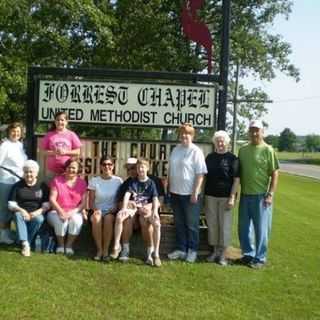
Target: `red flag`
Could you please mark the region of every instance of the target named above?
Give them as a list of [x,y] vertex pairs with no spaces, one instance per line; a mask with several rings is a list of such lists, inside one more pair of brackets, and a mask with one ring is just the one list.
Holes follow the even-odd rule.
[[204,3],[204,0],[187,0],[184,5],[182,9],[181,15],[181,19],[183,31],[188,38],[193,41],[201,45],[206,49],[208,57],[208,72],[210,75],[212,68],[212,38],[209,30],[206,24],[200,21],[199,17],[197,15],[197,11],[201,8]]

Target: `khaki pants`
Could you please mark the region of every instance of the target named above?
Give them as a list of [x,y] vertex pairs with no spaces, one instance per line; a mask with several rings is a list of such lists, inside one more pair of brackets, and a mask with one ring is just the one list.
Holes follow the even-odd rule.
[[205,196],[205,211],[208,228],[208,239],[209,245],[214,246],[228,247],[231,243],[232,227],[232,214],[231,209],[227,209],[226,205],[227,205],[228,198],[221,198],[210,196]]

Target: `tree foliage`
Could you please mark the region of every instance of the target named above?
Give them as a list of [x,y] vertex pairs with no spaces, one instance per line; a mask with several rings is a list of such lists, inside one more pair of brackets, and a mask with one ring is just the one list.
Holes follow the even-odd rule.
[[267,136],[266,136],[264,140],[265,140],[266,143],[273,146],[273,148],[277,149],[279,146],[279,136],[277,135],[269,135]]
[[295,144],[297,140],[297,138],[293,131],[290,130],[292,129],[286,128],[280,133],[278,149],[280,151],[294,151],[295,149]]
[[305,146],[307,151],[312,151],[310,152],[319,151],[320,149],[320,136],[315,134],[310,134],[305,137]]
[[[109,0],[66,0],[62,1],[48,0],[0,0],[0,124],[18,118],[24,118],[26,101],[26,75],[28,66],[75,67],[94,67],[167,71],[199,72],[206,68],[206,54],[203,49],[186,39],[182,32],[180,20],[180,12],[184,0]],[[232,2],[231,28],[230,99],[232,99],[233,76],[237,62],[241,65],[241,78],[250,74],[261,79],[270,80],[275,77],[276,69],[298,80],[298,71],[290,62],[289,58],[291,51],[290,45],[283,40],[280,35],[272,35],[268,29],[278,15],[289,16],[292,4],[290,0],[238,0]],[[213,69],[215,74],[219,73],[220,51],[220,40],[222,25],[221,0],[207,0],[204,9],[199,13],[211,28],[214,42],[213,58],[214,64]],[[263,116],[267,111],[263,103],[241,103],[239,113],[242,119]],[[244,99],[258,98],[263,101],[268,98],[260,87],[250,91],[242,86],[239,91],[239,96]]]

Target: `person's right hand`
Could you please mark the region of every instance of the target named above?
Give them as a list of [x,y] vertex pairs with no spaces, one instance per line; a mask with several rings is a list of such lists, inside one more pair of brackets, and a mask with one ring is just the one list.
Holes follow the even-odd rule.
[[65,210],[64,212],[63,208],[59,213],[59,216],[62,221],[64,221],[68,220],[69,216],[66,212]]
[[21,212],[21,214],[24,220],[26,221],[30,221],[31,220],[31,216],[30,215],[26,210],[22,209]]

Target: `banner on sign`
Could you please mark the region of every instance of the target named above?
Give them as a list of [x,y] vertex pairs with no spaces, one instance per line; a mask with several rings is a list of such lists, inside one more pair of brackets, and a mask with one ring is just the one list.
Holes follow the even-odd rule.
[[192,123],[194,127],[212,128],[214,123],[213,114],[215,99],[215,86],[197,85],[191,86],[138,83],[103,82],[51,80],[39,80],[38,121],[52,121],[56,112],[64,111],[68,114],[70,122],[88,123],[115,124],[119,125],[123,124],[141,126],[174,127],[186,122]]
[[[81,160],[83,167],[83,173],[88,178],[92,176],[100,174],[100,169],[99,162],[102,155],[106,154],[112,157],[115,162],[115,170],[113,174],[126,178],[125,164],[128,157],[144,158],[150,161],[150,168],[149,173],[162,178],[166,178],[168,174],[168,165],[170,153],[177,143],[171,142],[145,142],[129,141],[107,140],[103,140],[81,139],[82,144],[81,151]],[[39,161],[42,175],[45,176],[45,170],[44,157],[40,151],[37,158]],[[212,151],[212,145],[202,143],[197,145],[203,150],[205,156]],[[38,139],[38,146],[40,144],[40,136]]]

